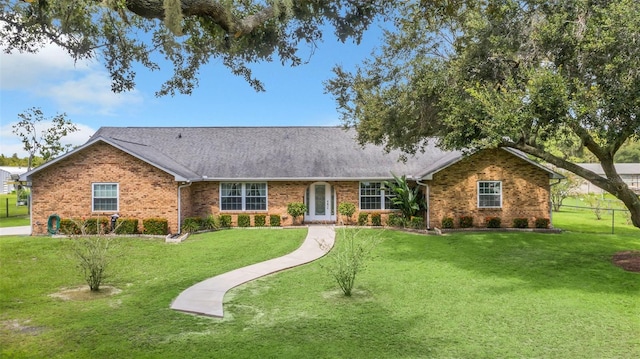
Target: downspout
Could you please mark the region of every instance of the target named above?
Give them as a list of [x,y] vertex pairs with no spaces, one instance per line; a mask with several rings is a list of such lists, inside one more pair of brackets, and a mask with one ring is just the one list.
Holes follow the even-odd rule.
[[[551,198],[550,199],[549,201],[550,205],[550,210],[549,215],[550,227],[553,228],[554,228],[553,223],[553,202]],[[560,184],[560,183],[562,180],[562,178],[559,178],[557,182],[550,184],[550,188],[556,185]],[[551,189],[550,191],[550,198],[551,196]]]
[[416,182],[419,186],[423,186],[427,189],[425,194],[426,198],[425,204],[426,202],[426,215],[427,229],[431,229],[430,226],[430,205],[429,201],[430,195],[430,188],[428,184],[424,183],[423,184],[420,180],[416,180]]
[[32,185],[28,184],[30,182],[26,182],[28,183],[22,186],[29,188],[28,205],[30,224],[30,235],[33,235],[33,213],[32,202],[33,202],[32,198],[33,194]]
[[192,182],[191,181],[187,181],[187,183],[178,186],[178,234],[181,234],[181,192],[182,188],[188,187],[191,186]]

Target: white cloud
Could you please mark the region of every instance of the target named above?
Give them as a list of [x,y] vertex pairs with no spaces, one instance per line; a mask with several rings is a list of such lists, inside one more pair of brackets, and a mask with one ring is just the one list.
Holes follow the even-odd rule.
[[[17,135],[13,134],[13,127],[17,122],[17,121],[1,126],[0,129],[0,153],[6,156],[10,156],[16,153],[22,158],[28,156],[27,152],[23,150],[23,145],[20,138]],[[74,147],[81,145],[88,141],[95,132],[96,130],[84,124],[75,124],[78,129],[79,130],[68,135],[61,139],[61,144],[70,144]],[[51,121],[45,121],[37,124],[36,128],[38,135],[45,129],[51,126]]]
[[121,108],[133,104],[138,104],[142,102],[142,96],[138,91],[116,94],[111,91],[111,81],[106,71],[97,64],[87,61],[80,61],[76,63],[65,51],[54,45],[47,45],[36,54],[28,53],[17,53],[7,54],[0,50],[0,91],[21,91],[39,98],[53,100],[59,107],[61,112],[91,114],[111,115]]

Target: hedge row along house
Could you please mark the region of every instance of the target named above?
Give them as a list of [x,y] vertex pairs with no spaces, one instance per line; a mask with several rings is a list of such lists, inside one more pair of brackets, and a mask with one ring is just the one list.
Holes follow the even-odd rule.
[[550,179],[561,179],[560,175],[530,160],[520,152],[507,148],[482,151],[466,156],[459,152],[443,151],[432,145],[403,162],[398,160],[400,153],[387,153],[378,145],[359,146],[354,139],[356,131],[335,127],[169,127],[103,127],[97,131],[87,143],[21,176],[31,187],[32,234],[47,234],[47,220],[53,214],[66,218],[108,217],[116,213],[122,218],[138,218],[140,225],[145,218],[162,218],[167,219],[170,233],[178,233],[184,218],[230,214],[235,225],[239,214],[282,215],[282,226],[292,226],[293,220],[286,212],[287,203],[303,202],[309,207],[303,223],[341,223],[337,209],[340,203],[349,202],[356,206],[357,212],[381,213],[383,225],[393,209],[382,182],[403,175],[420,188],[428,207],[423,216],[426,228],[441,227],[444,218],[457,218],[472,217],[475,226],[484,226],[487,217],[499,217],[503,227],[509,227],[515,218],[527,218],[532,225],[537,218],[550,218]]

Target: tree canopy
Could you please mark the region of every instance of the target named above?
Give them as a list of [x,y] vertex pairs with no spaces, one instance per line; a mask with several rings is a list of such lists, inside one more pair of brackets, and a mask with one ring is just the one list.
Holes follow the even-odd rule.
[[[443,148],[473,151],[484,148],[508,146],[579,175],[621,199],[631,212],[634,225],[640,228],[640,201],[622,180],[613,166],[614,156],[625,142],[640,138],[640,2],[633,0],[608,1],[580,0],[554,1],[531,0],[461,1],[446,2],[454,8],[446,14],[426,1],[402,3],[396,8],[395,27],[387,32],[381,49],[352,73],[336,66],[334,78],[327,83],[327,88],[336,98],[346,126],[356,126],[359,142],[383,144],[389,149],[400,149],[413,154],[429,141],[435,141]],[[587,150],[602,164],[606,178],[578,166],[566,155]]]
[[[65,113],[47,119],[41,109],[37,108],[31,108],[23,113],[19,114],[20,121],[13,125],[13,133],[19,137],[22,141],[24,150],[29,154],[28,158],[27,169],[31,170],[37,153],[40,156],[41,162],[47,162],[59,155],[69,151],[73,145],[61,143],[62,138],[71,133],[78,131],[78,127],[67,118]],[[46,122],[50,122],[47,128],[42,129]]]
[[384,14],[392,2],[385,0],[340,0],[334,1],[306,0],[221,0],[0,0],[0,43],[7,52],[21,51],[36,52],[45,44],[51,43],[66,49],[75,60],[94,58],[104,64],[111,76],[113,92],[133,90],[136,79],[135,65],[139,64],[151,70],[160,70],[159,63],[164,58],[173,65],[173,75],[159,88],[158,95],[181,93],[188,94],[197,86],[200,67],[216,58],[233,73],[244,78],[257,90],[263,90],[263,84],[252,75],[250,65],[255,62],[279,60],[284,64],[295,66],[307,60],[299,56],[299,47],[306,44],[312,49],[322,37],[322,31],[328,26],[332,27],[339,40],[353,39],[359,41],[363,32],[377,16]]

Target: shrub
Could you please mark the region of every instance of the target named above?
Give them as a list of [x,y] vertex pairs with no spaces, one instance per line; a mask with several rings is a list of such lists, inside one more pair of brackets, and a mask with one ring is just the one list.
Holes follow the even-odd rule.
[[339,204],[338,209],[338,213],[345,217],[346,217],[346,222],[347,224],[351,223],[351,219],[356,210],[356,206],[352,203],[346,202],[344,202]]
[[60,227],[59,232],[66,235],[78,235],[82,233],[78,221],[71,219],[64,218],[60,220]]
[[548,228],[550,224],[550,220],[547,218],[536,218],[535,223],[535,228]]
[[361,226],[366,226],[368,223],[368,219],[369,215],[368,213],[361,212],[358,216],[358,225]]
[[142,233],[150,235],[164,235],[168,234],[168,223],[167,219],[159,218],[151,218],[143,220],[143,225],[144,229]]
[[[357,274],[365,269],[366,260],[368,260],[372,251],[380,241],[381,236],[365,235],[360,233],[365,233],[358,230],[343,228],[340,237],[340,241],[336,243],[336,247],[329,254],[327,260],[322,262],[327,264],[321,265],[336,281],[345,296],[351,296]],[[372,232],[365,232],[369,234]]]
[[450,217],[444,217],[442,221],[442,228],[446,229],[450,229],[453,228],[454,224],[454,219]]
[[501,224],[501,218],[497,217],[487,217],[485,220],[487,228],[500,228]]
[[189,218],[185,218],[181,226],[181,229],[183,232],[194,233],[201,229],[201,219],[196,217],[187,217]]
[[513,227],[516,228],[527,228],[528,226],[528,219],[526,218],[514,218],[513,221]]
[[238,218],[238,227],[250,227],[250,216],[247,214],[239,214],[237,220]]
[[102,236],[91,238],[81,238],[72,241],[73,245],[73,254],[77,261],[77,265],[81,272],[84,279],[89,286],[91,291],[99,291],[100,286],[106,277],[106,270],[110,259],[109,254],[110,239]]
[[390,213],[387,220],[387,225],[393,227],[403,227],[405,223],[405,221],[401,214],[394,213]]
[[219,216],[219,219],[221,228],[229,228],[231,227],[232,219],[231,215],[227,214],[223,214]]
[[413,216],[415,217],[411,217],[408,226],[413,229],[425,229],[424,218],[417,216]]
[[461,216],[459,220],[459,226],[462,228],[471,228],[473,225],[473,217],[469,216]]
[[372,213],[371,216],[371,220],[372,226],[380,226],[382,225],[381,214],[379,213]]
[[210,230],[216,230],[220,228],[221,227],[219,218],[213,215],[210,215],[205,218],[202,219],[201,225],[203,229]]
[[279,227],[281,224],[281,219],[280,215],[276,214],[272,214],[269,216],[270,220],[270,226],[275,227]]
[[97,218],[92,218],[85,220],[81,222],[81,231],[85,234],[92,235],[110,233],[110,220],[106,217],[95,217]]
[[254,216],[254,226],[257,227],[264,227],[266,223],[266,215],[260,214]]
[[292,216],[294,225],[298,217],[302,216],[307,212],[307,208],[305,204],[300,202],[294,202],[287,204],[287,213]]
[[139,222],[138,219],[128,218],[119,218],[116,223],[115,233],[125,235],[138,233],[138,226]]

